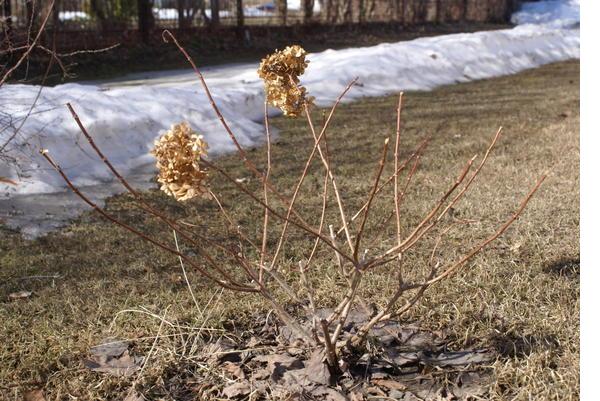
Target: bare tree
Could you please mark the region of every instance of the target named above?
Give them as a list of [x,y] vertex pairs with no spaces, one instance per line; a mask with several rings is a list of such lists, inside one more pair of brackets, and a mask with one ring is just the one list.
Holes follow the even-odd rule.
[[351,23],[353,19],[353,17],[352,0],[341,0],[340,5],[339,3],[340,9],[340,13],[342,17],[342,21],[345,23]]
[[367,1],[365,0],[358,0],[358,21],[361,25],[362,24],[366,21],[367,11]]

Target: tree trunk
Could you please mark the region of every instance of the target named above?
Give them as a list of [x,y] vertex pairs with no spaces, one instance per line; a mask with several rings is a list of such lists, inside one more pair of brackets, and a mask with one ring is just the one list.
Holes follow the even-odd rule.
[[362,24],[365,22],[366,18],[366,0],[358,0],[358,21],[361,25]]
[[366,13],[366,20],[369,21],[373,21],[373,18],[375,14],[376,2],[376,0],[367,0]]
[[333,19],[334,9],[338,10],[337,9],[337,5],[333,5],[336,0],[323,0],[325,4],[323,5],[326,7],[322,8],[325,10],[324,16],[325,14],[325,22],[330,24],[335,22]]
[[442,15],[442,9],[441,0],[436,0],[436,23],[438,23],[438,24],[443,22],[444,18]]
[[342,14],[343,22],[346,23],[351,23],[353,19],[352,10],[352,0],[343,0],[342,3]]
[[407,21],[406,20],[406,0],[401,0],[400,15],[401,13],[401,22],[403,26],[406,26]]
[[31,0],[26,1],[27,23],[30,27],[30,32],[34,32],[36,31],[37,21],[37,17],[39,13],[38,3]]
[[152,12],[152,5],[151,0],[137,0],[138,10],[138,28],[142,41],[147,44],[150,43],[150,34],[153,28],[154,22],[154,18]]
[[183,29],[181,28],[185,28],[185,23],[186,25],[185,18],[185,8],[184,1],[186,0],[177,0],[177,4],[178,22],[178,28]]
[[211,8],[211,25],[214,27],[220,25],[219,9],[220,7],[219,0],[210,0]]
[[10,41],[12,34],[12,13],[11,0],[4,0],[3,7],[3,14],[5,18],[6,24],[6,31],[7,39]]
[[243,0],[236,0],[236,10],[237,26],[239,27],[243,27],[244,25],[244,11]]
[[53,42],[56,37],[56,33],[59,31],[61,22],[60,19],[60,12],[61,0],[56,0],[55,2],[52,10],[48,9],[47,12],[52,12],[52,19],[51,17],[52,25],[52,33],[54,38]]

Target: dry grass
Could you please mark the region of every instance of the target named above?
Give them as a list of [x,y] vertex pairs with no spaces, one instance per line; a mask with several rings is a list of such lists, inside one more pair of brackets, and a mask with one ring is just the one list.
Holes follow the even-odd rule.
[[[568,400],[579,396],[579,61],[551,65],[510,77],[452,86],[426,93],[408,93],[405,97],[404,155],[429,133],[433,137],[403,208],[405,228],[417,221],[467,158],[483,150],[499,124],[505,127],[504,135],[477,184],[453,215],[474,220],[469,229],[452,231],[444,256],[452,257],[451,249],[465,249],[494,230],[510,213],[540,173],[552,167],[551,175],[519,221],[461,274],[432,288],[420,305],[405,316],[405,320],[435,330],[444,330],[454,347],[493,346],[503,355],[494,366],[496,385],[490,389],[490,399],[541,400]],[[108,328],[119,310],[144,307],[166,318],[180,326],[163,329],[160,341],[138,384],[148,399],[184,399],[191,395],[195,378],[209,375],[196,360],[186,326],[199,327],[202,322],[188,294],[175,257],[159,252],[90,213],[60,232],[29,242],[6,230],[0,232],[0,345],[0,399],[18,399],[25,389],[44,387],[48,399],[120,400],[130,386],[131,380],[102,377],[84,370],[80,360],[91,346],[109,335],[135,339],[135,353],[148,354],[160,324],[160,320],[132,312],[119,315],[110,334]],[[348,210],[357,210],[371,181],[359,179],[373,171],[383,137],[393,134],[396,96],[363,100],[340,108],[328,137],[338,159],[333,160]],[[249,325],[256,314],[269,309],[259,298],[210,289],[192,274],[191,281],[201,306],[217,293],[207,326],[216,329]],[[312,140],[303,120],[274,119],[273,124],[282,131],[273,148],[274,181],[281,188],[290,188]],[[217,236],[222,229],[215,207],[204,201],[193,201],[187,210],[154,190],[147,198],[176,218],[182,218]],[[134,209],[130,198],[124,195],[111,199],[106,208],[127,221],[170,239],[172,234]],[[324,253],[317,256],[312,279],[319,282],[317,298],[322,304],[332,303],[337,283],[327,272],[332,263]],[[225,185],[226,202],[260,235],[262,214],[250,211],[253,206]],[[377,303],[388,297],[385,271],[369,277],[364,294]],[[303,256],[294,252],[306,238],[296,231],[281,262],[291,267]],[[218,161],[236,177],[249,177],[231,156]],[[406,265],[418,270],[428,243],[407,256]],[[25,289],[35,292],[30,299],[7,303],[8,293]],[[306,191],[302,202],[320,204],[319,191]],[[306,186],[320,188],[321,172],[308,176]],[[263,164],[264,149],[257,149],[249,154]],[[393,241],[393,227],[381,235],[381,241]],[[383,208],[375,210],[375,217],[384,217]],[[60,278],[34,278],[58,273]],[[234,238],[219,234],[223,242]]]

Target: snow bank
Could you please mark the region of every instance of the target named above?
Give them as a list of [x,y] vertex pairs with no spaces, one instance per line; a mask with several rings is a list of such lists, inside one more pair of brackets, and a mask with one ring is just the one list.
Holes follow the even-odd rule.
[[[186,121],[203,134],[211,147],[210,153],[213,157],[233,150],[233,145],[216,118],[194,75],[188,72],[162,73],[141,80],[129,79],[109,83],[67,84],[41,90],[40,98],[8,152],[16,163],[0,163],[0,175],[20,182],[17,187],[0,187],[0,201],[11,197],[64,191],[64,184],[36,152],[40,148],[47,148],[78,185],[97,187],[108,182],[111,178],[102,163],[98,161],[68,113],[65,104],[71,102],[100,147],[111,159],[116,167],[136,185],[147,183],[148,175],[153,171],[152,160],[148,153],[156,137],[174,123]],[[549,63],[579,57],[579,29],[555,25],[540,17],[544,24],[534,26],[533,8],[526,4],[514,17],[521,22],[526,14],[528,24],[505,30],[439,36],[369,47],[327,51],[309,55],[310,65],[302,81],[321,106],[330,105],[351,79],[358,76],[361,83],[348,94],[346,101],[366,96],[380,96],[404,90],[429,90],[438,86],[510,74]],[[244,146],[258,145],[265,135],[262,123],[263,86],[256,73],[257,64],[219,67],[207,70],[205,76],[217,103]],[[5,85],[0,91],[1,118],[0,126],[4,126],[9,115],[13,118],[12,124],[18,127],[41,88],[29,85]],[[538,4],[545,13],[551,4],[563,11],[566,3],[569,11],[574,3],[550,1]],[[0,144],[12,133],[8,130],[2,133]]]
[[527,2],[522,4],[519,11],[512,15],[511,20],[515,25],[534,24],[538,25],[542,24],[557,27],[567,28],[579,26],[580,18],[580,0],[549,0],[537,2]]

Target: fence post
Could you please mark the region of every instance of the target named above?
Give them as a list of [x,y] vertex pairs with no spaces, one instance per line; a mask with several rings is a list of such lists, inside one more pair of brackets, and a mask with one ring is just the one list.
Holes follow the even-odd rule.
[[6,32],[9,42],[12,35],[12,18],[11,0],[4,0],[3,7],[3,14],[5,18],[6,22],[7,29]]
[[303,15],[303,22],[305,23],[310,22],[313,16],[314,0],[301,0]]
[[281,24],[284,26],[287,25],[287,0],[277,0],[276,3],[277,12],[281,20]]
[[152,20],[153,18],[151,5],[150,0],[137,0],[138,8],[138,29],[140,33],[143,42],[147,44],[150,42],[150,32],[152,28]]
[[237,26],[239,27],[243,27],[244,25],[244,13],[243,0],[236,0],[236,8]]

